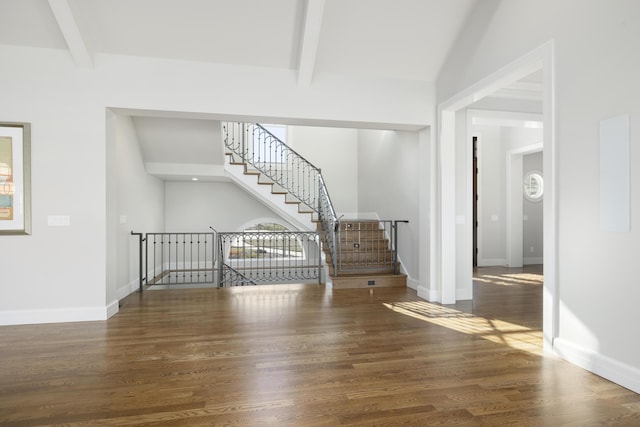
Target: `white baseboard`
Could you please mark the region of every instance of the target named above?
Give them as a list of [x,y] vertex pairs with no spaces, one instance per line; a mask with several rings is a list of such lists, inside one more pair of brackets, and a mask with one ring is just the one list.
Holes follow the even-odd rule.
[[119,300],[116,299],[109,304],[107,305],[106,312],[106,318],[105,320],[110,318],[119,312]]
[[430,302],[440,302],[440,294],[437,290],[432,290],[422,285],[419,285],[417,289],[417,293],[418,297]]
[[418,281],[407,276],[407,286],[412,289],[415,290],[417,290],[420,284],[419,281]]
[[130,282],[124,286],[118,288],[117,293],[117,299],[120,300],[131,294],[139,289],[139,279],[135,279]]
[[473,299],[473,292],[472,288],[467,288],[469,289],[456,289],[456,300],[469,300]]
[[118,312],[118,301],[116,300],[105,306],[97,307],[80,307],[53,309],[0,311],[0,325],[6,326],[7,325],[37,324],[89,321],[96,321],[105,320]]
[[508,264],[507,263],[506,259],[479,259],[478,262],[478,266],[481,267],[506,266]]
[[543,264],[543,257],[524,257],[523,260],[523,264],[526,265],[536,265]]
[[553,342],[553,349],[555,353],[564,359],[572,363],[635,392],[640,394],[640,368],[629,365],[593,351],[582,347],[561,338],[556,338]]

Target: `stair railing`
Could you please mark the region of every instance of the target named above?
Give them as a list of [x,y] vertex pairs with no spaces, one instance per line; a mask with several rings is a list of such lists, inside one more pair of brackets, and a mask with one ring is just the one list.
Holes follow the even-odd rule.
[[321,174],[318,177],[318,186],[319,190],[317,211],[322,230],[324,243],[329,253],[335,274],[339,274],[338,265],[338,261],[340,258],[340,247],[339,240],[340,220],[337,216],[334,209],[324,180]]
[[214,271],[216,262],[215,253],[216,230],[212,232],[158,232],[140,233],[131,231],[131,236],[138,236],[139,289],[142,293],[145,286],[156,285],[169,286],[176,285],[213,284],[215,279]]
[[259,124],[230,122],[223,122],[223,131],[225,147],[234,157],[251,166],[285,190],[313,211],[317,213],[320,169],[315,166],[269,131]]
[[318,219],[321,223],[324,240],[330,255],[335,271],[339,257],[339,245],[336,244],[339,227],[339,219],[336,214],[320,169],[315,166],[269,131],[259,124],[231,122],[222,122],[224,142],[226,149],[244,163],[249,164],[312,210],[318,215]]

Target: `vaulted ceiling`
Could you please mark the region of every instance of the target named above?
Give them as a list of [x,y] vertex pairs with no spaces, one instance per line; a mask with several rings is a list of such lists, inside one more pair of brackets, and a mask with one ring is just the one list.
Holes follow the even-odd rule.
[[0,4],[0,44],[8,44],[69,50],[79,66],[91,66],[95,54],[101,53],[163,58],[293,70],[298,72],[300,83],[311,83],[314,73],[365,75],[382,78],[434,81],[457,35],[477,0],[173,0],[3,0]]

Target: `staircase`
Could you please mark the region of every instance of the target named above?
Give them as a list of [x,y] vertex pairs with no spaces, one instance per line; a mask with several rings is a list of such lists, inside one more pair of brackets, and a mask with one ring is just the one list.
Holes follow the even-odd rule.
[[[396,258],[387,234],[388,226],[395,227],[392,221],[362,220],[342,220],[337,231],[337,236],[338,245],[334,255],[336,259],[334,264],[332,256],[325,247],[325,254],[334,289],[349,288],[382,287],[406,287],[406,274],[400,274],[400,266]],[[342,273],[337,276],[336,268]],[[392,228],[393,234],[398,230]],[[322,231],[320,224],[318,231]]]
[[281,197],[280,203],[268,203],[272,208],[292,223],[306,230],[317,229],[322,238],[326,261],[334,289],[373,287],[406,287],[406,275],[400,273],[400,267],[397,257],[397,223],[405,221],[341,219],[337,217],[320,170],[258,124],[223,122],[223,131],[227,160],[226,168],[233,180],[262,200]]

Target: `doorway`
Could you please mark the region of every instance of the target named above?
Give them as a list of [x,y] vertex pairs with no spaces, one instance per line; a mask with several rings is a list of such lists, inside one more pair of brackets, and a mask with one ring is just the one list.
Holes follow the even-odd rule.
[[[455,303],[459,294],[468,295],[473,286],[472,233],[472,201],[471,149],[458,146],[461,142],[469,139],[459,137],[457,115],[473,103],[491,93],[541,69],[543,77],[543,133],[544,149],[543,160],[545,175],[544,236],[544,251],[543,330],[545,351],[551,351],[553,339],[558,336],[558,296],[556,291],[557,281],[557,227],[555,155],[555,115],[553,97],[553,42],[550,41],[439,105],[438,110],[440,133],[437,148],[440,167],[434,172],[433,179],[438,182],[437,219],[438,231],[437,250],[432,253],[431,265],[439,278],[440,301],[446,304]],[[468,195],[462,203],[457,200],[456,179],[467,189]],[[467,167],[461,169],[459,151],[467,150]]]

